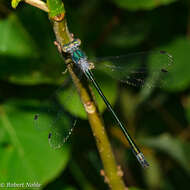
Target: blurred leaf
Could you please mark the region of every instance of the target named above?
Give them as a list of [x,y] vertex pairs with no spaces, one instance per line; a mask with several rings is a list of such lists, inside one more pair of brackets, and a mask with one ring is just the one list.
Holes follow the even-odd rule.
[[53,84],[51,85],[59,84],[59,86],[62,82],[63,84],[63,79],[61,74],[60,73],[60,78],[56,77],[53,78],[46,75],[39,70],[35,69],[37,70],[30,71],[32,72],[28,74],[24,73],[23,74],[17,75],[17,73],[11,75],[9,79],[9,81],[13,83],[20,84],[25,85],[23,84],[29,85],[33,85],[45,83],[46,84]]
[[18,6],[19,2],[23,1],[21,0],[12,0],[11,3],[12,7],[15,8]]
[[148,69],[149,71],[147,79],[145,80],[145,84],[141,91],[140,96],[142,102],[143,99],[143,101],[150,96],[154,89],[154,88],[158,87],[159,88],[165,88],[165,87],[167,84],[167,80],[170,76],[171,71],[174,63],[173,57],[168,53],[163,51],[155,51],[155,53],[150,54],[148,57],[147,64],[148,62]]
[[180,37],[182,38],[178,38],[170,43],[166,46],[165,47],[161,47],[161,49],[165,50],[171,54],[173,56],[174,62],[170,67],[168,74],[167,72],[168,77],[166,79],[166,84],[163,86],[167,89],[171,91],[179,91],[184,90],[188,88],[190,83],[190,74],[189,76],[190,65],[188,61],[189,59],[190,61],[190,53],[189,55],[190,49],[190,40],[186,39],[186,37]]
[[[72,114],[83,119],[85,119],[87,118],[86,113],[82,104],[79,97],[78,93],[72,88],[68,89],[70,90],[66,90],[61,93],[59,97],[61,102],[64,106],[64,108]],[[115,102],[117,95],[117,88],[116,81],[115,81],[108,76],[104,74],[99,72],[100,73],[96,73],[95,77],[97,81],[100,85],[100,87],[102,90],[104,94],[108,99],[111,104],[112,104]],[[105,104],[94,87],[93,88],[93,93],[95,94],[97,103],[98,103],[98,107],[101,113],[106,109],[106,105]]]
[[59,98],[61,103],[67,111],[69,111],[72,115],[85,119],[87,118],[86,113],[82,104],[80,100],[80,98],[78,94],[74,88],[74,86],[70,87],[69,89],[65,90],[59,94]]
[[[10,14],[5,18],[0,20],[0,61],[0,78],[18,84],[39,84],[44,83],[51,84],[60,83],[62,79],[61,78],[61,72],[64,71],[64,64],[59,64],[64,61],[59,57],[55,47],[52,42],[52,40],[49,36],[43,34],[43,38],[39,35],[39,31],[42,33],[48,32],[47,24],[43,25],[44,30],[40,30],[42,27],[38,27],[39,30],[38,32],[35,33],[36,24],[37,20],[39,25],[41,20],[44,24],[45,19],[42,15],[28,9],[27,11],[30,12],[30,15],[36,15],[31,18],[27,18],[27,20],[21,20],[21,17],[30,16],[24,12],[18,17],[14,14]],[[30,22],[30,29],[28,26],[25,22]],[[43,39],[40,41],[39,38]],[[38,37],[36,40],[36,36]]]
[[[65,167],[68,161],[69,157],[69,148],[65,146],[63,151],[56,151],[50,148],[48,142],[47,133],[41,133],[35,129],[33,121],[34,116],[33,112],[37,102],[17,102],[13,101],[6,104],[0,106],[0,126],[7,134],[9,138],[3,143],[2,141],[0,144],[0,150],[1,154],[0,161],[0,171],[1,181],[8,182],[6,181],[18,183],[31,182],[37,182],[41,184],[47,183],[50,180],[58,175]],[[41,118],[44,122],[49,123],[51,118],[47,117]]]
[[148,26],[145,27],[145,23],[144,22],[142,23],[131,23],[130,27],[124,26],[126,27],[117,27],[117,29],[116,31],[111,33],[110,37],[108,39],[108,45],[114,45],[115,48],[122,48],[133,47],[139,44],[144,40],[148,33]]
[[36,47],[35,47],[34,43],[25,29],[21,24],[17,18],[14,14],[10,14],[7,18],[3,19],[0,20],[0,29],[1,27],[0,34],[0,55],[4,55],[19,57],[36,57],[37,55]]
[[168,134],[164,134],[157,137],[143,139],[143,143],[150,147],[160,150],[171,156],[174,159],[190,174],[190,167],[189,163],[190,159],[190,149],[187,149],[187,144],[186,143],[177,138],[175,138],[171,136]]
[[[56,65],[51,65],[47,63],[43,63],[43,62],[37,59],[30,59],[24,58],[19,59],[7,57],[2,57],[0,56],[1,61],[0,64],[0,77],[1,81],[2,79],[15,84],[22,85],[32,85],[45,83],[46,84],[53,84],[53,85],[57,84],[61,85],[64,81],[64,79],[68,77],[67,75],[63,75],[61,74],[62,70],[61,69],[62,65]],[[54,70],[54,72],[52,72],[52,67]],[[51,69],[51,74],[50,72]]]
[[144,175],[146,182],[149,187],[149,189],[161,189],[162,185],[161,187],[162,183],[161,183],[163,180],[162,171],[157,160],[155,159],[157,158],[153,156],[155,155],[150,155],[150,154],[146,156],[148,161],[150,165],[150,166],[146,171],[145,169]]
[[120,7],[126,9],[132,10],[133,11],[141,9],[150,10],[162,5],[166,5],[174,2],[177,0],[111,0],[113,1]]

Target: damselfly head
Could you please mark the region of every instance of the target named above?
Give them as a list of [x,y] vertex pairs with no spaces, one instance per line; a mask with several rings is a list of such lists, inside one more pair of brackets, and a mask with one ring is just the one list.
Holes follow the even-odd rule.
[[81,44],[81,40],[79,39],[75,39],[71,42],[77,47],[79,47]]
[[68,53],[74,52],[73,51],[73,50],[78,48],[81,44],[81,40],[79,39],[74,39],[73,41],[69,43],[64,45],[62,48],[63,52]]

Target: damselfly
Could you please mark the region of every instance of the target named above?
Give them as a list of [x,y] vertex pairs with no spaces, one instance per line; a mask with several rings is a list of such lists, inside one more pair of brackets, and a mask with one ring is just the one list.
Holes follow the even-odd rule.
[[[124,134],[130,145],[134,154],[142,166],[145,167],[149,166],[148,162],[145,159],[143,154],[139,149],[129,134],[127,130],[122,123],[116,114],[111,105],[108,101],[106,97],[104,95],[99,85],[95,79],[91,69],[92,66],[90,65],[86,55],[81,51],[79,47],[81,43],[80,40],[76,39],[70,43],[63,46],[62,49],[64,52],[70,54],[72,60],[81,70],[89,81],[91,81],[94,87],[95,87],[99,94],[102,98],[107,107],[111,113],[113,117],[116,121],[118,125]],[[166,72],[165,68],[163,68],[159,71],[163,72]],[[161,54],[165,54],[167,53],[162,51]],[[168,53],[167,55],[170,57],[171,57]]]
[[[110,112],[120,128],[128,141],[134,154],[139,162],[144,168],[149,166],[149,165],[145,158],[143,154],[139,149],[137,145],[136,145],[121,121],[116,114],[111,105],[105,96],[96,80],[92,71],[93,65],[88,59],[86,55],[80,50],[80,46],[81,42],[79,39],[74,39],[73,41],[67,44],[62,47],[62,51],[70,56],[73,62],[81,71],[85,76],[93,85],[101,97]],[[147,75],[147,71],[145,66],[141,65],[141,67],[137,66],[134,57],[137,59],[144,56],[144,53],[138,53],[131,56],[121,56],[111,57],[100,59],[98,59],[94,62],[100,62],[104,64],[99,64],[99,68],[104,67],[103,70],[109,75],[114,78],[115,77],[122,82],[133,85],[138,86],[143,86],[150,87],[154,86],[156,79],[146,82]],[[152,76],[158,78],[159,76],[168,72],[168,68],[174,60],[171,55],[164,51],[160,51],[153,54],[157,57],[155,60],[159,60],[159,64],[153,66],[154,72],[151,72],[156,76]],[[72,131],[72,129],[67,137],[63,140],[66,141],[70,135]],[[49,139],[52,139],[52,134],[50,132]],[[37,120],[37,116],[35,116],[35,120]],[[133,63],[130,61],[133,60]]]

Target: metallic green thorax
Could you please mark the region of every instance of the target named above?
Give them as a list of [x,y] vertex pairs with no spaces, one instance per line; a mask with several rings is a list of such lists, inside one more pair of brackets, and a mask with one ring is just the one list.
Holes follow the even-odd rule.
[[86,59],[86,56],[85,55],[81,50],[77,49],[71,53],[71,57],[73,61],[77,64],[78,64],[81,59]]

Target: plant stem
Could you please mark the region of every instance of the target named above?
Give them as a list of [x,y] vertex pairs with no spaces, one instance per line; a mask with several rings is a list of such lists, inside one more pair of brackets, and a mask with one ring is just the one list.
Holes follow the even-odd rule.
[[[118,175],[118,171],[112,150],[105,130],[104,125],[95,102],[94,97],[90,88],[89,87],[87,82],[82,82],[78,77],[73,68],[72,64],[68,64],[68,63],[73,61],[72,60],[66,60],[68,69],[70,74],[79,94],[81,101],[83,104],[85,108],[91,128],[92,128],[93,134],[96,140],[97,145],[104,167],[106,180],[112,190],[124,190],[125,186],[121,178],[122,177]],[[62,13],[60,13],[60,12],[52,17],[50,16],[51,21],[52,20],[56,37],[58,43],[62,46],[66,44],[71,41],[72,41],[72,38],[69,32],[65,16],[65,11],[64,9]],[[50,5],[52,0],[48,0],[48,5]],[[53,11],[55,14],[55,5],[54,3]],[[58,4],[62,3],[62,1],[60,0],[56,0],[61,2],[57,3]],[[49,7],[50,11],[50,15],[51,15],[51,7]],[[58,21],[57,18],[61,18]]]
[[46,4],[47,3],[42,2],[44,1],[38,0],[24,0],[25,2],[31,5],[43,10],[43,11],[48,12],[49,10]]
[[[79,79],[74,69],[73,68],[72,64],[70,64],[71,60],[67,59],[67,64],[68,70],[76,87],[83,105],[84,105],[85,109],[87,113],[88,119],[93,132],[94,137],[95,137],[98,149],[104,166],[106,182],[108,183],[111,189],[116,190],[124,190],[125,186],[121,178],[122,177],[118,175],[118,172],[116,164],[107,135],[105,130],[104,125],[95,102],[94,97],[90,88],[87,82],[84,82]],[[67,43],[71,40],[71,37],[66,24],[66,20],[64,18],[62,22],[53,21],[55,34],[58,42],[62,45],[66,44]]]
[[49,12],[48,5],[47,7],[46,3],[41,0],[12,0],[11,3],[12,7],[15,8],[16,8],[21,1],[25,1],[24,2],[40,9],[46,12]]
[[[72,60],[67,60],[67,66],[70,74],[76,87],[83,105],[84,105],[85,109],[87,113],[89,122],[93,132],[94,137],[95,137],[98,149],[103,163],[106,177],[109,180],[106,180],[108,183],[111,189],[116,190],[124,190],[125,188],[124,184],[119,175],[118,176],[118,171],[108,138],[104,127],[103,122],[99,113],[96,105],[94,99],[94,97],[91,90],[87,84],[87,82],[82,82],[78,77],[73,68],[71,64],[68,63]],[[68,30],[66,26],[66,22],[65,20],[62,22],[58,22],[54,21],[54,29],[58,42],[64,42],[69,43],[67,42],[71,39],[70,38],[69,32],[67,35]],[[65,27],[64,29],[61,27]]]
[[[80,97],[81,101],[85,108],[91,128],[92,128],[93,134],[96,140],[96,142],[103,164],[105,173],[104,177],[109,186],[113,190],[126,190],[124,183],[121,178],[121,170],[117,167],[110,143],[107,136],[104,126],[103,121],[100,115],[91,89],[88,84],[87,80],[80,80],[77,75],[74,68],[71,63],[73,62],[70,58],[66,60],[68,70],[76,87]],[[65,14],[64,4],[63,4],[62,0],[47,0],[47,3],[49,11],[48,11],[51,22],[52,20],[55,35],[58,43],[62,46],[72,41],[72,37],[68,29]]]

